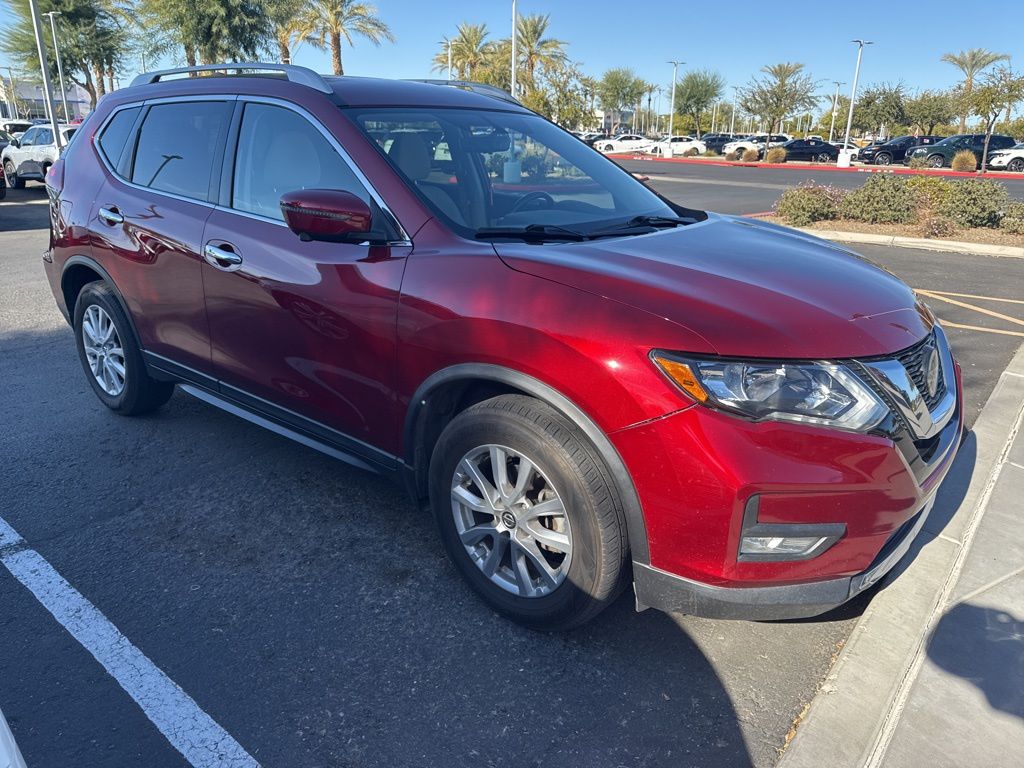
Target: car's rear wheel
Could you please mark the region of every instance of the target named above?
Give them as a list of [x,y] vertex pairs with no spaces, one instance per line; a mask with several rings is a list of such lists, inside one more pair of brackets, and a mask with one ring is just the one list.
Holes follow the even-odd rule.
[[817,161],[821,163],[827,163],[832,161],[832,157],[827,153],[820,153],[816,158]]
[[892,155],[883,152],[878,154],[875,159],[875,164],[886,166],[892,164]]
[[1007,165],[1007,169],[1012,172],[1024,172],[1024,158],[1019,158],[1019,157],[1011,160]]
[[627,545],[621,502],[607,467],[578,429],[566,418],[542,402],[524,395],[499,396],[468,408],[452,420],[439,438],[430,463],[430,501],[447,551],[465,580],[491,607],[515,621],[535,629],[554,630],[570,629],[591,619],[614,599],[624,582]]
[[173,384],[155,380],[149,376],[125,313],[109,285],[99,280],[86,285],[79,295],[74,308],[75,337],[80,359],[88,380],[99,399],[111,410],[124,415],[138,415],[154,410],[166,402],[173,393]]
[[14,164],[11,160],[7,160],[4,164],[4,171],[7,181],[8,186],[14,189],[23,189],[25,186],[25,180],[19,178]]
[[942,168],[945,163],[944,156],[937,154],[928,157],[928,165],[934,168]]

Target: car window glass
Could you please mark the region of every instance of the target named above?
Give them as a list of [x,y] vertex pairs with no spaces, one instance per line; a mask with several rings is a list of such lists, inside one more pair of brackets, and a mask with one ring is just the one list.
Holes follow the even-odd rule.
[[53,143],[53,133],[52,129],[40,129],[35,140],[35,144],[41,146],[45,146]]
[[317,128],[301,115],[287,108],[251,102],[245,106],[237,147],[232,190],[232,208],[283,221],[279,199],[286,193],[304,189],[333,189],[351,192],[368,203],[371,196],[345,161]]
[[20,143],[22,147],[33,146],[38,132],[38,128],[30,128],[22,135]]
[[207,199],[216,153],[230,114],[230,108],[225,102],[209,101],[156,104],[148,112],[141,127],[131,179],[135,183],[157,190],[201,200]]
[[118,111],[107,124],[99,138],[98,143],[102,153],[113,166],[117,164],[128,138],[131,129],[141,108],[135,107]]

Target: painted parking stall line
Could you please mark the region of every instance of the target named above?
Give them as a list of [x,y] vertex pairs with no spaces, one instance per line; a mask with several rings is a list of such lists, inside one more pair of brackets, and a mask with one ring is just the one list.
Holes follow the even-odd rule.
[[194,768],[259,768],[258,762],[229,734],[199,707],[197,703],[122,634],[97,608],[75,589],[0,516],[0,562],[107,671],[139,706],[154,725]]

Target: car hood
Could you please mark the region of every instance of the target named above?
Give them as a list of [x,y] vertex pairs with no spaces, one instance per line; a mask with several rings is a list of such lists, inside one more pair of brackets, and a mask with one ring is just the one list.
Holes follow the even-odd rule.
[[692,346],[695,338],[705,340],[706,347],[680,350],[732,356],[816,359],[830,359],[873,356],[899,351],[924,337],[935,320],[906,284],[871,262],[839,246],[790,229],[754,220],[711,214],[705,222],[639,236],[561,244],[495,243],[497,253],[510,268],[598,295],[675,322],[688,332],[686,343]]

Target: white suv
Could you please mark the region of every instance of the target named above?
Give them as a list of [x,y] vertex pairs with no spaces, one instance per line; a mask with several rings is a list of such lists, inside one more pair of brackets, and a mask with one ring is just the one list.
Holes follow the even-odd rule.
[[[60,154],[54,138],[52,127],[44,124],[32,126],[18,139],[13,140],[0,155],[7,183],[11,188],[20,189],[24,187],[26,180],[45,181],[45,174]],[[63,125],[58,127],[62,137],[62,146],[66,146],[78,126]]]
[[1020,172],[1024,171],[1024,141],[1010,148],[995,151],[990,154],[988,158],[988,166],[992,169],[1004,169],[1013,172]]
[[789,140],[789,136],[785,134],[773,134],[769,136],[764,134],[759,134],[743,139],[727,143],[723,148],[723,154],[728,154],[734,152],[740,152],[748,149],[752,149],[760,151],[765,149],[766,140],[769,147],[780,145]]

